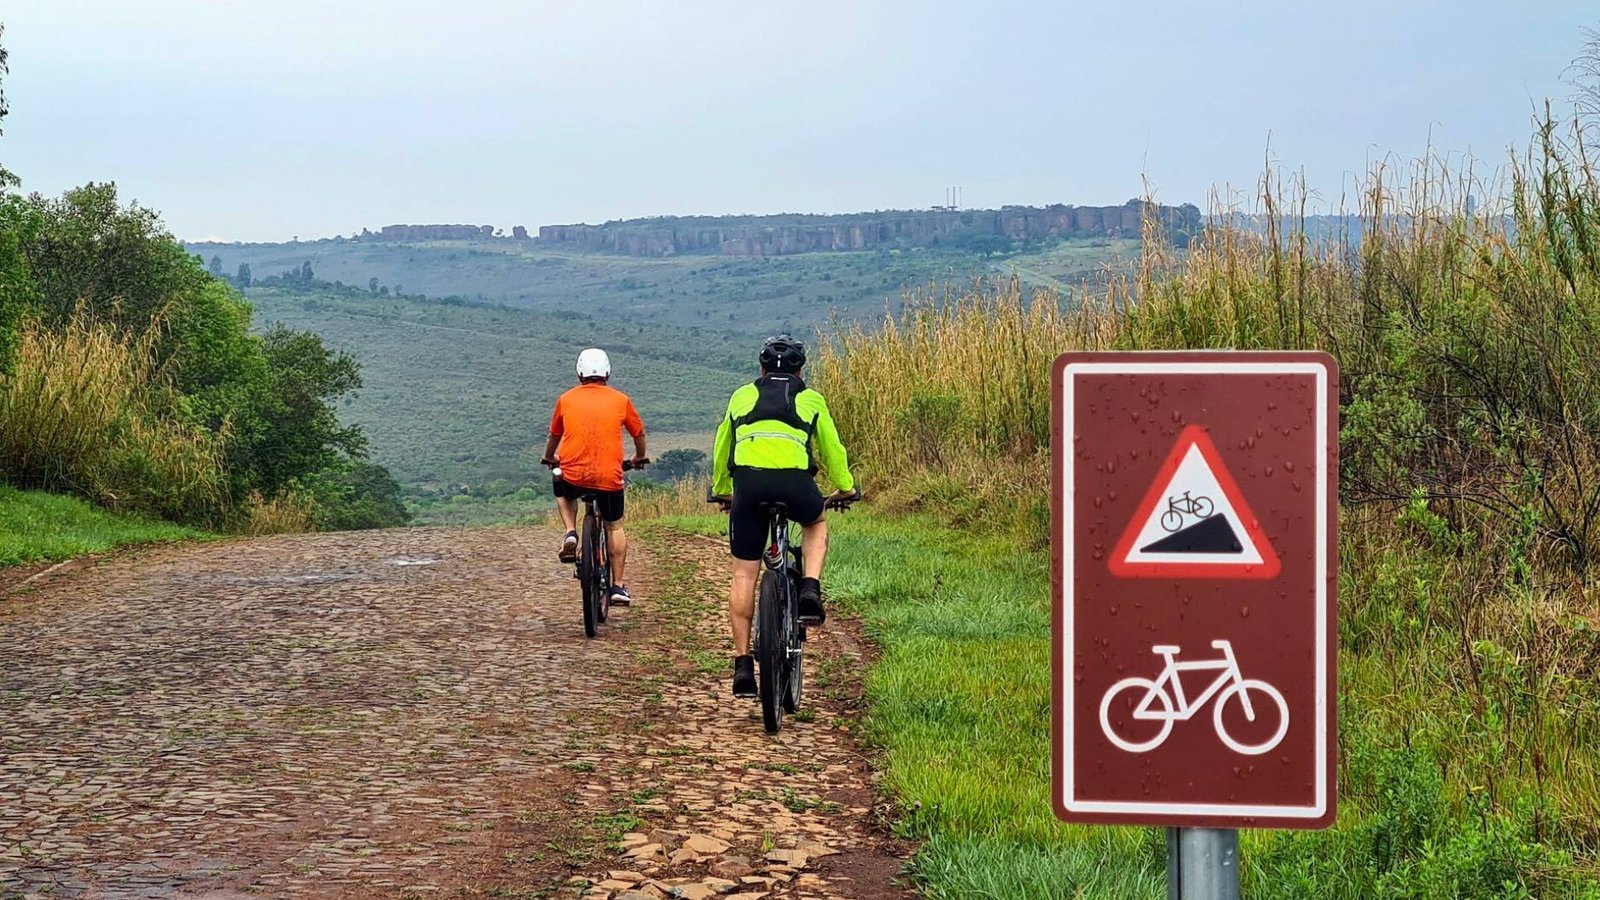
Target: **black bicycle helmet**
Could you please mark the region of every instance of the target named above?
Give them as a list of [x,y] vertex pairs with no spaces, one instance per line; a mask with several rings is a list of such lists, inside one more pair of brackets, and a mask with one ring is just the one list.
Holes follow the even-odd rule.
[[769,372],[795,372],[804,366],[807,360],[804,344],[786,333],[767,338],[760,352],[760,363],[763,369]]

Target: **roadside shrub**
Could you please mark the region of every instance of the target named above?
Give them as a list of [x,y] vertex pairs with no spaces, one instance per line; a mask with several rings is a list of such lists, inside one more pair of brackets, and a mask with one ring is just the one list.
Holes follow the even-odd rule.
[[150,341],[115,333],[112,329],[78,316],[59,331],[46,330],[38,321],[25,324],[20,333],[14,374],[0,378],[0,468],[16,485],[82,494],[112,508],[137,511],[179,521],[204,522],[220,520],[228,506],[220,463],[220,436],[185,422],[180,400],[156,368]]
[[399,485],[386,468],[357,459],[345,459],[311,477],[306,483],[305,496],[311,507],[311,520],[317,532],[402,527],[410,521],[411,516],[402,499]]

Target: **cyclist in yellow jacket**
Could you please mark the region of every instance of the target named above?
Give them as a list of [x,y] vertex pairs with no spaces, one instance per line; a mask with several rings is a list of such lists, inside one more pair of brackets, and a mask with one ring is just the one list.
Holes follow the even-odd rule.
[[713,493],[720,497],[732,496],[728,542],[734,558],[730,599],[730,622],[735,649],[733,691],[736,696],[754,696],[757,692],[750,642],[755,587],[767,535],[767,520],[759,508],[763,502],[786,503],[790,520],[801,525],[804,563],[798,598],[801,622],[820,625],[825,618],[820,580],[828,543],[824,499],[814,478],[819,462],[840,498],[857,496],[847,456],[822,394],[805,386],[801,376],[806,360],[804,344],[785,334],[767,339],[760,353],[761,378],[734,391],[716,436],[713,458]]

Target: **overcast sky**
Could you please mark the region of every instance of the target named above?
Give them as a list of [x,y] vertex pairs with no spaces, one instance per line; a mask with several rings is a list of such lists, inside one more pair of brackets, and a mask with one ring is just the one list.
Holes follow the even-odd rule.
[[537,3],[508,0],[281,0],[233,3],[166,0],[5,0],[0,13],[12,59],[0,160],[34,190],[51,193],[91,180],[115,180],[129,197],[160,210],[179,237],[269,240],[333,235],[391,223],[547,224],[660,214],[859,210],[937,204],[946,185],[963,185],[965,205],[1120,203],[1140,193],[1145,177],[1164,202],[1203,202],[1212,185],[1253,186],[1268,150],[1284,166],[1301,169],[1329,200],[1376,156],[1414,157],[1428,145],[1499,162],[1509,146],[1524,143],[1541,100],[1568,94],[1561,75],[1600,12],[1594,3],[1502,0],[1194,3],[1129,0],[861,3]]

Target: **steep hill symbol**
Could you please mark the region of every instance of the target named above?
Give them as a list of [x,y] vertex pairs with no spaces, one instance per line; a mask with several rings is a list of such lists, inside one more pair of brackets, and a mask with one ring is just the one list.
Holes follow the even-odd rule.
[[1114,575],[1130,578],[1272,578],[1281,570],[1278,556],[1205,428],[1193,424],[1182,431],[1162,466],[1155,472],[1151,484],[1110,557],[1109,567]]

